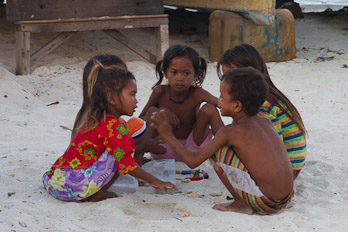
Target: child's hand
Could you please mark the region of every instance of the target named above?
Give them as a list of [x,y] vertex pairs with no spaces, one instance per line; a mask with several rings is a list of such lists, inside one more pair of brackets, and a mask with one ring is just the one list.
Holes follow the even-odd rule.
[[147,152],[150,152],[154,154],[163,154],[167,151],[165,145],[164,146],[165,141],[158,136],[159,137],[155,137],[157,138],[147,140],[147,146],[149,151]]
[[168,116],[170,123],[170,124],[172,127],[172,129],[180,128],[180,121],[178,117],[176,117],[178,116],[172,113],[169,113]]
[[163,182],[157,179],[155,180],[151,183],[150,183],[152,187],[159,191],[160,190],[164,189],[165,192],[167,192],[167,188],[169,187],[170,188],[176,188],[176,186],[169,182]]
[[153,113],[151,117],[151,119],[152,123],[150,125],[156,129],[159,135],[163,137],[164,138],[169,135],[171,134],[171,130],[172,130],[169,120],[165,111],[166,110],[160,109],[162,110]]
[[148,182],[153,187],[157,190],[162,190],[163,188],[165,192],[167,192],[167,188],[176,188],[176,186],[169,182],[163,182],[145,171],[138,167],[129,172],[129,174],[137,178],[143,179],[144,180]]
[[166,108],[161,108],[160,111],[162,110],[166,113],[166,117],[167,116],[171,126],[172,126],[172,129],[180,128],[180,121],[176,114],[175,114],[168,109]]

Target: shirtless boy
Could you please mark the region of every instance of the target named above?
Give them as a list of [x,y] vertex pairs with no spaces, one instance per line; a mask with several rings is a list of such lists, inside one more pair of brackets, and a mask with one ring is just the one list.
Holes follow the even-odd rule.
[[153,123],[151,124],[168,143],[174,151],[190,168],[194,169],[208,159],[214,160],[214,167],[221,180],[234,198],[234,202],[225,204],[217,204],[212,208],[221,211],[232,211],[251,214],[252,210],[262,214],[274,213],[285,207],[291,200],[294,194],[293,185],[292,169],[283,142],[275,130],[270,120],[263,116],[257,114],[260,107],[266,98],[268,90],[261,73],[252,68],[230,69],[223,75],[220,86],[220,95],[219,104],[222,116],[230,116],[234,119],[232,124],[224,126],[218,131],[213,140],[197,152],[189,152],[180,144],[171,131],[170,124],[163,111],[152,114]]

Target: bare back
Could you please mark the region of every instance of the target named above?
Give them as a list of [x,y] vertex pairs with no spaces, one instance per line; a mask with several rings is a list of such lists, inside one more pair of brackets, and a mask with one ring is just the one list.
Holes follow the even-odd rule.
[[179,155],[182,160],[192,169],[196,168],[218,151],[222,146],[231,145],[236,154],[248,170],[252,178],[260,188],[264,195],[274,200],[282,200],[292,191],[293,185],[293,179],[292,168],[283,142],[269,119],[261,115],[247,116],[243,113],[239,113],[239,116],[235,115],[233,123],[223,127],[215,134],[214,138],[197,152],[190,152],[176,140],[174,135],[170,132],[168,120],[163,110],[152,116],[155,120],[152,126],[156,128],[159,133],[170,145],[175,153]]
[[244,117],[230,125],[225,126],[228,138],[228,144],[232,145],[233,149],[244,164],[255,181],[263,193],[270,198],[278,200],[283,198],[290,192],[293,187],[292,170],[290,162],[284,145],[281,139],[275,130],[270,120],[262,116],[257,115],[250,117]]

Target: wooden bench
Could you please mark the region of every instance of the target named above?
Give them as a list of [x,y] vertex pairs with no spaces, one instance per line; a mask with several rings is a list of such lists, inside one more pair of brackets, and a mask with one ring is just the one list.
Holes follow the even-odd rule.
[[[154,64],[161,59],[162,55],[169,46],[168,20],[168,16],[164,14],[158,15],[145,15],[127,16],[105,17],[78,18],[66,19],[40,20],[31,20],[14,22],[17,24],[16,35],[16,74],[22,75],[31,73],[31,66],[38,62],[42,58],[63,43],[69,39],[75,34],[80,31],[101,30],[133,51],[145,59]],[[154,54],[137,44],[116,29],[131,29],[133,28],[153,28],[155,32],[156,54]],[[30,46],[30,41],[31,33],[44,33],[46,32],[58,32],[59,34],[48,43],[36,51],[32,52]]]

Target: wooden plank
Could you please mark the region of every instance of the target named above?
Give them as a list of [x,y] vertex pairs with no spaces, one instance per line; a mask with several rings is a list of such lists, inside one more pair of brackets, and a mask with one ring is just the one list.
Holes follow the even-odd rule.
[[31,23],[27,21],[23,22],[19,22],[22,31],[28,31],[36,33],[49,32],[57,32],[78,31],[101,30],[119,29],[126,28],[137,28],[158,27],[163,24],[168,24],[168,19],[166,14],[162,17],[149,17],[145,18],[139,17],[129,18],[129,17],[113,19],[97,20],[78,20],[65,22],[55,21],[50,22],[48,21],[44,21],[42,23],[35,21]]
[[59,23],[70,22],[68,23],[76,22],[80,22],[97,21],[101,21],[120,20],[127,20],[140,19],[159,18],[166,18],[169,16],[166,14],[160,14],[158,15],[141,15],[125,16],[105,17],[99,17],[81,18],[61,19],[49,19],[41,20],[37,20],[21,21],[16,23],[19,24],[33,24],[52,23]]
[[30,74],[30,32],[21,32],[17,27],[16,34],[16,74],[22,75],[29,74]]
[[6,10],[7,20],[10,21],[38,20],[45,19],[53,19],[84,18],[110,16],[133,15],[144,15],[163,14],[164,11],[163,6],[163,0],[97,0],[99,1],[91,0],[61,0],[57,1],[51,0],[7,0]]
[[243,16],[247,18],[255,23],[262,25],[269,25],[274,23],[275,15],[275,0],[250,0],[246,1],[234,0],[189,0],[191,1],[183,0],[163,0],[164,5],[169,5],[181,7],[215,10],[234,11],[241,12]]
[[150,63],[155,64],[156,64],[156,56],[150,52],[143,48],[139,45],[131,40],[131,39],[124,35],[120,32],[116,30],[104,30],[104,32],[112,37],[133,51],[137,54],[150,62]]
[[169,34],[168,25],[160,25],[160,27],[156,28],[156,57],[157,61],[161,60],[165,52],[169,47]]
[[48,54],[53,50],[69,39],[78,32],[64,32],[66,33],[61,33],[56,37],[48,43],[41,48],[39,49],[31,55],[31,65],[33,65],[39,61],[42,58]]

